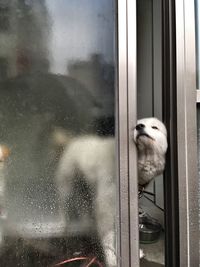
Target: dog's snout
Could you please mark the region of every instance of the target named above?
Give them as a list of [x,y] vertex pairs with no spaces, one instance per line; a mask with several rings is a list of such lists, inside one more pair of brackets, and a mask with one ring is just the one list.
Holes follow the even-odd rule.
[[139,124],[137,125],[136,126],[136,130],[139,130],[137,131],[144,129],[145,127],[145,125],[143,124]]

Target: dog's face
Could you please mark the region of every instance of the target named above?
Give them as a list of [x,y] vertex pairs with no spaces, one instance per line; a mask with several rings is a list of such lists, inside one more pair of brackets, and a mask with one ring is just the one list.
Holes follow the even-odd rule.
[[165,167],[165,154],[167,150],[167,132],[165,127],[162,122],[155,118],[146,118],[138,121],[133,133],[134,137],[133,137],[137,147],[138,151],[138,181],[140,185],[144,185],[149,183],[153,178],[162,173]]
[[146,150],[154,151],[156,153],[161,153],[163,156],[166,152],[167,148],[167,132],[165,127],[163,123],[159,120],[155,118],[146,118],[138,121],[136,126],[134,129],[134,140],[136,144],[139,151]]

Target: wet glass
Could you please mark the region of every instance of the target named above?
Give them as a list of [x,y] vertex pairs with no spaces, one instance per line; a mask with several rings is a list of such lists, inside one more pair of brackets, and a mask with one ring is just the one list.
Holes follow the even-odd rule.
[[75,260],[62,266],[79,266],[91,262],[91,266],[101,266],[100,263],[115,266],[116,255],[115,194],[116,189],[114,132],[115,128],[115,99],[116,51],[115,37],[116,27],[115,21],[116,7],[114,0],[45,0],[17,0],[15,1],[0,1],[0,258],[1,266],[54,266],[65,260]]

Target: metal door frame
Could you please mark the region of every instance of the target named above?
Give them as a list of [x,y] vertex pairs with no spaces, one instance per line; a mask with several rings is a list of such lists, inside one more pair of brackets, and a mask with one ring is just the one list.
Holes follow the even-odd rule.
[[199,227],[198,192],[197,159],[197,138],[196,107],[196,77],[195,30],[194,1],[188,0],[176,0],[176,49],[177,101],[177,133],[178,155],[179,205],[179,225],[180,247],[180,267],[189,266],[199,266]]
[[[198,189],[197,164],[197,137],[196,114],[196,102],[199,95],[196,91],[195,37],[194,10],[194,2],[190,0],[163,0],[163,105],[164,119],[168,129],[169,137],[169,148],[167,158],[167,166],[165,180],[166,237],[166,265],[171,267],[198,266],[199,262]],[[137,190],[137,159],[135,146],[131,140],[132,136],[131,128],[135,125],[137,117],[137,110],[136,51],[136,0],[118,0],[118,89],[118,106],[117,110],[118,122],[118,140],[119,154],[118,163],[119,177],[118,181],[120,190],[119,195],[119,240],[118,252],[120,256],[120,266],[139,267],[138,207]]]
[[118,184],[120,189],[119,196],[119,216],[118,255],[120,255],[119,264],[123,267],[127,266],[132,267],[139,267],[139,242],[138,219],[138,200],[137,157],[136,148],[133,139],[133,128],[137,120],[137,97],[136,93],[137,89],[136,72],[136,0],[118,0],[118,70],[118,108],[117,112],[118,120],[118,143],[119,153],[118,165],[119,175]]

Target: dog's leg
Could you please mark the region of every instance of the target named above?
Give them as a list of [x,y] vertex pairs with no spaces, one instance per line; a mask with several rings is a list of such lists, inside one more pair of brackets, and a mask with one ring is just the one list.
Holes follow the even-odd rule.
[[98,179],[97,194],[95,199],[96,203],[96,214],[97,226],[103,247],[106,259],[106,262],[107,266],[112,267],[117,266],[116,250],[115,225],[115,209],[116,211],[115,202],[115,192],[116,188],[115,184],[111,178],[104,173],[103,177],[102,174],[99,180]]
[[73,187],[75,172],[76,171],[75,168],[74,163],[71,158],[70,155],[71,154],[67,152],[66,151],[61,159],[61,160],[57,170],[56,177],[56,188],[57,186],[59,200],[62,217],[63,217],[68,220],[69,213],[68,212],[68,207],[69,201]]

